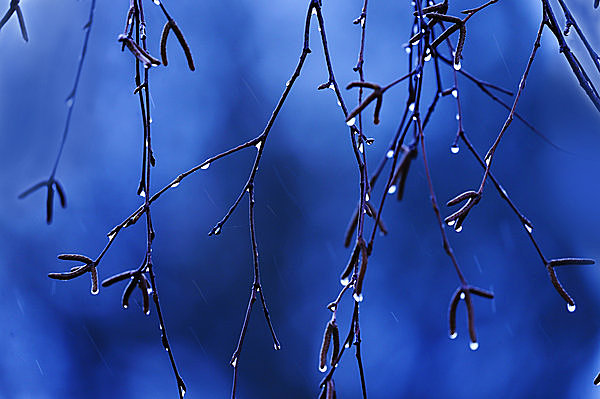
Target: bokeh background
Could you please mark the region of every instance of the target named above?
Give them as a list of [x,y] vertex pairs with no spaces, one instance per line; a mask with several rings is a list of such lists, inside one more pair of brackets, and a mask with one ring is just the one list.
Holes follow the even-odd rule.
[[[133,80],[133,59],[117,44],[129,3],[99,1],[67,145],[57,176],[67,190],[68,209],[56,209],[54,224],[46,227],[44,191],[18,201],[17,194],[49,174],[66,117],[65,101],[74,77],[90,2],[23,0],[22,5],[31,41],[24,44],[14,18],[0,31],[0,398],[174,398],[178,391],[160,339],[155,310],[148,318],[139,308],[139,296],[127,311],[120,307],[122,285],[103,290],[92,297],[87,276],[67,283],[51,281],[46,275],[69,267],[55,258],[58,253],[78,252],[95,257],[106,243],[106,233],[142,202],[135,193],[140,172],[141,140],[140,118]],[[420,155],[410,172],[404,202],[388,201],[384,217],[391,234],[377,238],[364,289],[361,319],[367,387],[371,398],[600,398],[591,381],[600,369],[600,276],[597,267],[563,268],[558,275],[577,303],[576,313],[568,313],[520,223],[490,185],[460,234],[447,232],[469,282],[496,292],[493,302],[477,298],[474,302],[480,349],[469,351],[464,306],[459,307],[457,340],[447,339],[447,305],[458,281],[442,249]],[[272,131],[256,182],[256,217],[263,285],[283,350],[275,352],[259,307],[253,313],[240,363],[238,398],[306,398],[318,395],[318,353],[323,330],[331,314],[325,307],[340,291],[339,278],[350,252],[342,247],[343,234],[358,197],[358,178],[343,118],[332,92],[315,90],[327,77],[315,24],[311,32],[312,53]],[[151,71],[153,130],[157,167],[153,169],[153,188],[160,188],[180,172],[260,133],[296,64],[302,45],[302,31],[308,1],[286,2],[223,0],[216,2],[164,2],[186,36],[196,60],[197,71],[191,74],[173,37],[169,43],[170,66]],[[250,148],[191,177],[152,206],[156,232],[154,252],[160,295],[174,352],[191,398],[228,398],[233,373],[229,361],[239,335],[252,277],[246,202],[242,204],[217,238],[206,233],[222,217],[245,182],[255,150]],[[599,115],[577,84],[551,35],[546,31],[518,110],[562,150],[554,149],[515,120],[498,150],[494,171],[519,207],[533,221],[535,234],[547,257],[583,256],[600,259],[598,198],[600,157]],[[500,2],[470,20],[462,67],[481,78],[516,90],[542,14],[540,3],[534,2]],[[405,48],[411,21],[409,1],[369,2],[365,72],[368,80],[385,84],[406,72]],[[450,96],[443,99],[426,135],[434,183],[440,203],[478,184],[482,171],[465,149],[454,155],[449,150],[456,131],[455,105]],[[323,7],[335,73],[341,85],[353,80],[360,30],[351,21],[359,15],[362,1],[326,0]],[[504,122],[507,113],[465,80],[460,82],[465,128],[481,153],[486,150]],[[140,264],[145,244],[143,222],[121,233],[99,268],[101,279]],[[400,118],[406,90],[400,86],[386,94],[380,126],[366,125],[366,134],[376,140],[367,150],[371,169],[382,156]],[[360,388],[354,356],[346,353],[335,376],[339,398],[359,398]],[[568,1],[593,45],[600,48],[600,24],[591,0]],[[164,16],[149,0],[146,4],[150,51],[156,55]],[[346,334],[352,298],[341,303],[339,325]],[[567,40],[584,60],[583,49],[572,33]],[[471,0],[451,7],[467,8],[480,4]],[[355,104],[356,92],[344,92],[347,102]],[[444,71],[444,83],[451,86],[451,72]]]

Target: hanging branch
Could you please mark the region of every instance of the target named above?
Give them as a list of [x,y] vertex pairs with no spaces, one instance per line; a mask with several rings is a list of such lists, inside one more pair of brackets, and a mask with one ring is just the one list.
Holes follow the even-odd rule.
[[486,164],[486,168],[479,187],[476,191],[472,190],[463,193],[448,202],[448,206],[456,205],[466,200],[466,203],[456,212],[445,218],[445,222],[450,225],[453,225],[456,231],[461,231],[463,222],[475,205],[480,201],[487,178],[488,178],[494,154],[502,138],[513,120],[517,104],[524,89],[527,78],[537,51],[540,46],[540,41],[546,18],[544,18],[544,21],[540,24],[533,48],[528,60],[527,65],[524,71],[512,106],[509,114],[501,130],[484,158]]
[[[74,82],[72,89],[66,100],[67,110],[67,114],[60,145],[53,168],[48,179],[38,183],[21,193],[18,197],[21,200],[41,188],[47,187],[46,215],[46,223],[51,225],[53,217],[54,188],[58,194],[62,209],[66,207],[66,198],[64,190],[56,178],[56,174],[59,162],[61,158],[69,131],[71,118],[73,110],[82,69],[86,54],[93,21],[96,0],[91,0],[89,15],[87,23],[82,27],[85,31],[84,39]],[[19,16],[21,15],[18,5],[19,1],[12,0],[11,7],[14,2]],[[25,38],[24,24],[20,24]],[[20,16],[18,21],[22,21],[22,16]],[[0,28],[4,24],[0,21]]]
[[[149,70],[154,67],[168,64],[166,47],[169,33],[173,31],[183,51],[190,69],[195,69],[190,49],[180,29],[159,0],[153,0],[167,19],[160,41],[161,60],[152,56],[147,50],[146,23],[141,0],[131,0],[125,27],[117,41],[134,56],[136,70],[134,95],[138,95],[143,131],[142,171],[137,193],[143,197],[143,203],[132,213],[108,233],[108,242],[95,259],[76,254],[59,255],[60,260],[80,262],[68,272],[48,274],[53,279],[70,280],[90,272],[93,295],[98,292],[97,266],[122,229],[132,226],[145,214],[146,220],[146,250],[140,267],[113,275],[102,282],[104,288],[128,279],[121,300],[123,308],[129,307],[129,299],[137,287],[141,291],[143,313],[149,314],[151,294],[157,312],[162,344],[168,354],[178,388],[179,397],[183,398],[186,388],[176,366],[160,305],[152,257],[152,245],[155,235],[150,208],[152,203],[189,176],[209,167],[212,163],[249,147],[255,147],[257,151],[248,178],[228,211],[210,230],[209,235],[218,235],[247,193],[249,208],[249,223],[253,268],[253,277],[249,299],[238,340],[230,362],[234,369],[231,398],[235,398],[238,384],[239,362],[254,303],[260,298],[266,323],[272,337],[275,351],[281,348],[273,327],[261,284],[255,214],[255,180],[268,136],[310,52],[309,41],[312,14],[316,16],[328,77],[317,89],[332,88],[349,129],[350,139],[358,171],[359,195],[358,204],[345,237],[345,246],[350,247],[354,233],[356,238],[347,264],[341,275],[342,286],[335,300],[326,307],[333,313],[325,328],[318,364],[321,371],[326,373],[320,384],[322,398],[336,398],[336,391],[333,376],[346,349],[353,344],[360,376],[362,398],[367,398],[366,381],[362,360],[359,309],[364,298],[363,287],[377,229],[387,233],[382,217],[386,196],[394,193],[401,201],[410,166],[420,150],[432,206],[440,232],[443,248],[457,274],[459,285],[451,298],[448,311],[449,333],[452,339],[457,337],[456,312],[461,299],[465,301],[471,350],[479,347],[475,327],[473,295],[492,300],[493,293],[469,284],[459,265],[446,233],[444,222],[460,231],[468,214],[481,199],[483,188],[488,177],[524,227],[548,272],[553,286],[566,302],[568,311],[575,311],[575,303],[559,281],[555,269],[560,266],[593,264],[594,260],[583,258],[546,259],[532,233],[534,227],[527,217],[519,211],[490,169],[495,149],[515,116],[533,131],[549,142],[545,137],[515,111],[540,42],[542,31],[546,25],[556,37],[572,69],[593,103],[599,96],[582,66],[568,48],[547,0],[542,0],[544,13],[533,48],[511,107],[495,95],[491,90],[510,95],[508,91],[474,77],[461,69],[460,60],[466,37],[466,22],[474,15],[498,1],[492,0],[478,7],[462,11],[464,18],[447,15],[448,0],[422,8],[421,1],[416,1],[411,37],[406,48],[408,59],[408,73],[385,86],[365,81],[363,72],[368,0],[364,0],[361,15],[353,22],[361,27],[360,49],[355,69],[359,79],[347,85],[347,89],[358,88],[358,105],[349,113],[335,78],[327,41],[321,0],[310,0],[304,25],[303,46],[298,62],[263,131],[254,138],[211,157],[179,175],[163,188],[151,194],[150,176],[155,162],[151,143]],[[424,132],[441,98],[451,95],[456,101],[457,134],[450,151],[458,153],[458,141],[462,140],[484,171],[479,189],[467,191],[448,201],[448,206],[462,205],[456,212],[442,220],[432,180],[426,149]],[[509,110],[509,115],[495,141],[482,159],[469,140],[463,127],[458,75],[465,76],[494,101]],[[373,139],[365,137],[362,112],[375,101],[373,122],[378,125],[385,91],[407,80],[407,100],[400,122],[383,158],[369,180],[365,144],[371,144]],[[62,205],[66,204],[63,190],[54,177],[65,141],[92,20],[95,0],[93,0],[82,54],[73,90],[67,101],[69,108],[62,144],[50,179],[37,184],[19,196],[24,197],[44,186],[48,188],[47,213],[51,222],[54,188],[58,193]],[[343,298],[351,291],[354,306],[346,340],[340,341],[337,311]],[[436,83],[433,97],[423,118],[420,112],[423,94],[425,64],[430,61],[434,66]],[[559,0],[565,16],[567,29],[574,27],[592,59],[596,55],[563,1]],[[371,197],[375,184],[390,159],[391,164],[378,207],[373,206]],[[454,85],[444,90],[440,62],[453,66]],[[373,219],[372,230],[368,242],[365,236],[366,215]],[[3,18],[0,29],[14,11],[22,22],[17,0],[13,0],[14,10]],[[454,32],[459,32],[455,51],[449,40]],[[450,55],[445,58],[440,47],[446,41]],[[364,99],[363,89],[372,90]],[[594,382],[600,383],[600,374]],[[441,33],[436,35],[439,26]]]
[[[542,20],[542,24],[548,27],[556,39],[559,46],[559,52],[563,54],[580,85],[588,97],[592,102],[598,111],[600,111],[600,97],[593,83],[587,74],[585,70],[568,45],[555,17],[552,7],[548,0],[541,0],[543,7],[543,11],[544,15]],[[567,16],[569,22],[570,13],[567,14],[568,10],[565,5],[564,9]],[[588,43],[586,46],[589,52],[591,48]],[[574,19],[570,18],[571,23],[574,25]],[[598,62],[596,59],[595,64]]]

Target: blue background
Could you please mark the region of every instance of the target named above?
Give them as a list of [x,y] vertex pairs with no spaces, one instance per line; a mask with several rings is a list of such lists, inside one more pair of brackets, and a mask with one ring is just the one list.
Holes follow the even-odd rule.
[[[14,18],[0,31],[0,398],[176,398],[176,385],[160,340],[155,309],[147,318],[137,304],[126,311],[120,308],[121,284],[90,296],[87,276],[67,283],[51,281],[46,274],[68,268],[55,255],[75,251],[95,257],[106,243],[106,233],[142,203],[135,193],[139,176],[142,134],[137,99],[133,94],[133,60],[117,43],[129,2],[99,2],[65,153],[56,175],[67,190],[68,209],[56,209],[54,225],[45,225],[45,194],[41,191],[21,202],[15,197],[27,187],[47,177],[56,153],[66,113],[65,101],[72,84],[90,2],[23,0],[22,5],[31,41],[24,44]],[[480,349],[469,351],[464,306],[459,307],[457,340],[448,340],[447,305],[459,281],[442,249],[420,155],[411,169],[403,202],[388,201],[384,215],[391,235],[377,238],[366,279],[361,314],[364,364],[370,398],[571,398],[600,397],[592,381],[600,367],[600,277],[597,266],[559,269],[559,277],[577,303],[577,311],[569,315],[520,223],[490,185],[460,234],[447,230],[460,263],[470,283],[495,291],[495,300],[474,299]],[[332,91],[315,88],[328,79],[315,23],[311,32],[312,53],[272,131],[256,181],[256,218],[263,286],[283,350],[275,352],[259,307],[252,315],[240,365],[238,398],[316,397],[321,376],[317,368],[320,341],[330,313],[325,307],[340,291],[339,278],[350,252],[342,247],[343,235],[358,198],[358,178],[346,127]],[[173,37],[169,43],[170,67],[151,70],[153,140],[157,162],[152,181],[155,190],[208,157],[260,134],[297,62],[308,1],[285,2],[224,0],[216,2],[166,2],[166,7],[184,31],[195,58],[197,70],[190,73]],[[239,334],[252,277],[246,200],[216,238],[206,234],[225,213],[246,180],[255,151],[251,148],[201,171],[161,198],[152,208],[157,236],[154,247],[158,284],[172,346],[191,398],[221,398],[229,396],[233,370],[228,364]],[[564,152],[554,149],[515,120],[499,148],[493,170],[518,206],[533,221],[534,233],[547,257],[583,256],[600,259],[598,197],[599,115],[578,86],[550,33],[546,31],[518,110]],[[470,20],[462,67],[482,78],[515,91],[533,43],[541,13],[539,2],[500,2]],[[412,19],[408,1],[369,3],[365,69],[366,79],[384,84],[406,73],[404,46]],[[455,103],[448,96],[441,101],[426,136],[433,179],[440,203],[479,184],[481,169],[464,148],[455,156],[449,150],[456,132]],[[362,1],[327,0],[323,2],[327,33],[337,79],[342,86],[353,80],[360,30],[350,22],[359,15]],[[460,82],[465,128],[480,152],[485,152],[505,120],[506,112],[465,80]],[[102,279],[142,262],[145,243],[143,222],[121,233],[98,269]],[[376,141],[367,150],[371,170],[382,156],[400,118],[406,91],[401,85],[385,94],[381,125],[365,124],[365,134]],[[359,397],[360,388],[354,355],[346,353],[335,375],[339,398]],[[598,12],[590,0],[569,2],[593,45],[600,47]],[[149,0],[146,4],[150,51],[156,55],[164,16]],[[345,336],[353,302],[349,296],[341,304],[338,321]],[[568,40],[583,61],[583,49],[572,33]],[[452,14],[480,3],[452,4]],[[357,93],[344,91],[345,98],[353,107]],[[452,73],[446,68],[443,81],[449,88]],[[424,107],[433,90],[426,85]]]

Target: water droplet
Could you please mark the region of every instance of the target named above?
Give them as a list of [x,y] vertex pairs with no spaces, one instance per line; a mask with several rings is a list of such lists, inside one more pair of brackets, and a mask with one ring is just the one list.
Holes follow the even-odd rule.
[[281,349],[281,345],[277,343],[274,343],[274,350],[279,350]]
[[91,289],[91,293],[92,295],[96,295],[100,292],[99,291],[98,287],[92,287]]
[[362,302],[363,300],[363,296],[364,295],[355,293],[354,292],[353,297],[356,302]]
[[486,166],[487,164],[489,167],[491,160],[491,156],[488,155],[485,159]]
[[389,159],[393,157],[394,156],[394,152],[393,150],[389,150],[386,154],[386,157]]
[[460,114],[457,113],[455,116],[455,118],[457,121],[460,120]]
[[148,309],[145,313],[145,315],[150,315],[150,310]]
[[412,46],[406,46],[405,48],[405,52],[408,54],[410,54],[412,50],[411,47]]
[[575,304],[571,305],[572,304],[567,304],[567,308],[568,312],[572,313],[576,310],[576,306]]
[[396,193],[397,189],[397,186],[395,185],[391,185],[393,186],[390,186],[388,190],[388,194],[392,195],[392,194]]
[[317,11],[315,7],[313,7],[312,10],[312,15],[317,15]]
[[149,123],[153,123],[153,119],[152,117],[149,119]]
[[530,224],[526,223],[523,224],[523,225],[527,232],[531,234],[533,229],[533,228]]
[[128,308],[128,305],[124,304],[126,305],[123,305],[123,308],[126,309]]
[[237,359],[238,361],[237,355],[236,357],[232,359],[230,363],[233,368],[234,366],[234,369],[237,365]]
[[326,372],[327,368],[327,367],[325,364],[323,367],[319,367],[319,371],[323,373]]
[[184,397],[186,393],[186,391],[184,387],[180,385],[179,387],[181,396]]
[[113,233],[108,234],[108,238],[109,240],[113,240],[116,235],[116,232],[111,232]]
[[428,47],[428,49],[426,51],[424,59],[425,62],[427,62],[431,60],[432,56],[430,51]]
[[458,98],[458,90],[454,89],[453,89],[451,93],[451,94],[454,98]]
[[415,103],[411,103],[408,108],[410,112],[413,112],[415,108]]
[[455,228],[455,230],[458,234],[459,233],[463,230],[463,226],[459,226]]
[[365,201],[368,202],[369,202],[370,198],[369,194],[367,193],[365,196]]
[[209,168],[210,167],[210,163],[207,163],[203,165],[200,168],[200,169],[205,170]]
[[465,293],[463,292],[461,292],[460,297],[461,300],[464,300],[465,298]]
[[336,105],[341,106],[341,103],[338,98],[337,103],[338,104]]
[[353,126],[355,124],[356,120],[355,116],[354,118],[353,116],[351,119],[346,122],[347,126]]
[[144,190],[142,190],[141,192],[140,190],[139,196],[143,197],[144,198],[145,198],[146,194]]
[[73,97],[69,97],[66,101],[66,105],[69,109],[70,108],[73,106],[74,102],[74,101]]
[[[285,87],[289,87],[291,83],[289,80],[288,80],[285,85],[287,86]],[[313,10],[314,12],[314,9]]]
[[453,340],[457,338],[457,332],[455,332],[451,334],[450,333],[449,338]]
[[218,226],[213,229],[213,234],[215,235],[219,235],[221,232],[221,227]]
[[358,151],[359,149],[360,153],[363,153],[364,151],[364,147],[363,143],[360,143],[359,146]]
[[453,66],[456,71],[459,71],[461,69],[461,65],[460,60],[458,63],[454,63]]
[[177,180],[175,181],[171,184],[172,189],[173,188],[178,187],[180,185],[180,181],[179,180]]
[[153,0],[154,4],[159,5],[160,5],[160,1],[158,0]]
[[457,144],[453,144],[450,148],[452,154],[456,154],[458,153],[460,149],[458,145]]
[[348,277],[345,277],[340,280],[341,285],[346,286],[348,285],[350,281]]
[[350,342],[345,342],[347,343],[343,346],[347,349],[350,348],[351,345]]
[[329,83],[331,84],[327,87],[330,89],[335,92],[335,85],[333,83]]
[[447,222],[448,227],[449,226],[453,226],[455,224],[456,220],[451,220]]
[[479,346],[478,342],[471,342],[470,341],[469,346],[472,351],[476,351],[479,347]]
[[262,146],[262,141],[259,141],[255,146],[257,150],[260,150]]

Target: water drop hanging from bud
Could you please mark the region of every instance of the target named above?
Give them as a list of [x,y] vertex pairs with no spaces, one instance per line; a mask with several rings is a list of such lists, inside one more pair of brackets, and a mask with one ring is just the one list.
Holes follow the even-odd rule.
[[458,98],[458,90],[454,89],[453,89],[451,93],[451,94],[454,98]]
[[410,112],[413,112],[415,108],[415,103],[410,103],[412,104],[409,104],[408,108]]
[[574,304],[570,305],[572,304],[567,304],[567,308],[568,312],[573,313],[576,309],[576,305]]
[[457,338],[457,332],[455,332],[451,334],[450,333],[449,338],[453,340]]
[[351,119],[346,122],[347,126],[353,126],[355,124],[356,120],[355,116],[354,118],[353,116]]
[[478,342],[471,342],[470,341],[469,346],[472,351],[476,351],[479,347],[479,346]]
[[390,186],[388,190],[388,194],[392,195],[392,194],[396,193],[397,189],[397,186],[395,185],[391,185],[393,186]]
[[527,232],[531,234],[533,229],[533,228],[530,224],[526,223],[523,223],[523,225]]
[[465,298],[465,293],[463,292],[461,292],[460,297],[461,300],[464,300]]
[[450,148],[452,154],[456,154],[458,153],[460,149],[458,145],[457,144],[453,144]]
[[356,302],[362,302],[363,300],[363,296],[364,295],[355,293],[354,292],[353,297]]
[[209,168],[210,167],[210,163],[207,163],[203,165],[200,168],[200,169],[205,170]]
[[389,159],[393,157],[394,156],[394,152],[393,150],[389,150],[386,154],[386,157]]
[[348,285],[350,280],[349,279],[348,277],[345,277],[341,279],[340,282],[342,286],[346,286]]
[[319,367],[319,370],[321,373],[325,373],[327,371],[327,367],[325,364],[323,367]]
[[456,71],[459,71],[461,69],[461,65],[460,60],[458,63],[454,63],[453,66]]

